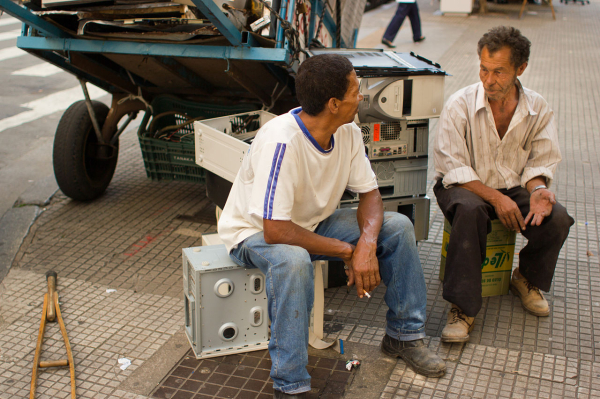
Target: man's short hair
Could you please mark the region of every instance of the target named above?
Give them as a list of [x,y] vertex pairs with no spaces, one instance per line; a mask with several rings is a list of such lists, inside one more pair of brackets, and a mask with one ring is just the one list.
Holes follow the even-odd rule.
[[300,66],[295,80],[296,94],[297,98],[304,112],[311,116],[315,116],[322,112],[330,98],[336,98],[342,101],[349,87],[348,75],[354,70],[352,63],[345,57],[335,54],[321,54],[306,59]]
[[511,51],[511,62],[516,69],[528,61],[530,53],[531,42],[527,38],[523,36],[519,30],[513,27],[501,26],[490,29],[479,41],[477,51],[480,58],[481,56],[481,52],[485,46],[491,55],[503,47],[508,46]]

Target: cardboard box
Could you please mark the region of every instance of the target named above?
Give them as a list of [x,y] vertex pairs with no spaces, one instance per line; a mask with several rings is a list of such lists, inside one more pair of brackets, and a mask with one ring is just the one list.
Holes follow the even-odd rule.
[[[482,272],[482,297],[500,295],[505,295],[508,293],[513,261],[516,236],[516,232],[507,230],[498,219],[492,221],[492,231],[487,235],[486,258],[481,266]],[[443,282],[446,261],[447,251],[451,230],[451,224],[445,219],[443,237],[439,277]]]

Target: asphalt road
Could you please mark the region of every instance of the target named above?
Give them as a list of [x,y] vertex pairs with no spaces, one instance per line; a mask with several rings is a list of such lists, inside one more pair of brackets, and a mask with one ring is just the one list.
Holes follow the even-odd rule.
[[[17,37],[20,33],[21,23],[17,20],[5,14],[0,17],[0,105],[0,188],[0,216],[10,209],[22,193],[41,181],[51,179],[53,175],[52,162],[52,148],[54,132],[64,110],[73,102],[83,98],[83,94],[75,77],[17,48],[16,43]],[[100,98],[106,102],[110,97],[106,95]]]
[[[17,48],[16,41],[21,29],[20,22],[4,13],[0,18],[0,188],[0,216],[12,207],[19,196],[37,184],[47,184],[48,180],[53,178],[52,157],[52,149],[54,134],[59,121],[65,109],[74,102],[84,98],[77,78]],[[107,103],[110,101],[110,95],[90,85],[90,96]]]

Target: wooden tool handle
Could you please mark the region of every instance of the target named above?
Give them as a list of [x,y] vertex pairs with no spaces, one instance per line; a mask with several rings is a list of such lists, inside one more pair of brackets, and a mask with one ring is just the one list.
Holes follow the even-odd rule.
[[55,321],[56,317],[56,311],[54,303],[52,299],[56,291],[57,281],[57,273],[53,271],[48,271],[46,274],[47,283],[49,300],[46,318],[47,318],[47,321],[51,322]]

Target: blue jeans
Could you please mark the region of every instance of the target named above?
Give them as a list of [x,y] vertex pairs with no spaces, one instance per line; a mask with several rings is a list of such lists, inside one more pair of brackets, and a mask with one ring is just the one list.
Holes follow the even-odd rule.
[[391,42],[393,42],[405,18],[408,16],[410,21],[413,35],[413,41],[418,41],[421,37],[421,25],[418,6],[416,1],[413,3],[399,3],[395,14],[388,26],[383,37]]
[[[271,331],[269,348],[272,364],[271,375],[275,389],[290,394],[310,391],[310,377],[306,369],[308,361],[308,338],[309,320],[314,298],[314,270],[311,262],[317,260],[340,260],[317,255],[311,255],[301,247],[281,244],[269,245],[264,240],[264,234],[260,232],[249,237],[232,250],[230,255],[234,262],[243,267],[257,267],[265,274]],[[377,243],[377,254],[381,278],[387,289],[384,298],[388,308],[386,333],[395,339],[407,341],[425,338],[424,326],[426,315],[426,288],[415,239],[413,226],[406,216],[392,212],[385,212],[382,226]],[[319,235],[338,239],[355,245],[360,236],[355,209],[341,209],[319,224],[315,232]]]

